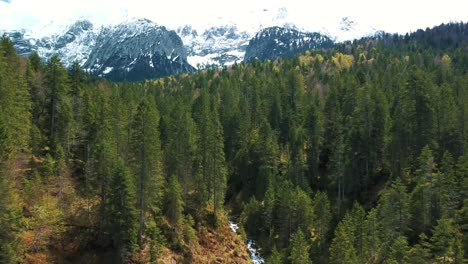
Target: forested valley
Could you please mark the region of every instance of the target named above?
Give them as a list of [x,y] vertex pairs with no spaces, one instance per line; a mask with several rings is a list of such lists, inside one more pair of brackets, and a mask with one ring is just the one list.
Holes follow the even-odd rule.
[[[311,50],[290,59],[236,64],[232,66],[134,83],[114,83],[86,75],[77,63],[67,70],[56,56],[44,62],[36,53],[27,58],[19,57],[8,37],[0,38],[0,263],[107,263],[165,263],[172,259],[180,263],[248,263],[244,241],[247,237],[255,240],[267,263],[467,263],[468,238],[468,23],[451,23],[401,36],[386,34],[338,44],[328,50]],[[211,247],[237,237],[229,228],[228,219],[240,224],[240,238],[227,246],[231,253],[217,254]]]

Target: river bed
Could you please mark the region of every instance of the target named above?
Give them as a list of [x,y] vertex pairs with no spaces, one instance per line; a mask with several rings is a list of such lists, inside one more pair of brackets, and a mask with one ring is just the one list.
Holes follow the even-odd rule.
[[[250,253],[251,259],[254,264],[261,264],[265,263],[264,259],[263,258],[258,251],[254,240],[247,239],[247,247]],[[239,228],[237,224],[231,221],[229,221],[230,228],[233,229],[231,230],[237,234],[239,233],[237,232]]]

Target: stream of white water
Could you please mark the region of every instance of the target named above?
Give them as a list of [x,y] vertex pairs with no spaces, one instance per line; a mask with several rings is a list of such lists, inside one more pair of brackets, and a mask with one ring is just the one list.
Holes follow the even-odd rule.
[[[247,240],[247,247],[250,253],[251,258],[253,263],[256,264],[261,264],[265,263],[264,259],[263,258],[259,253],[256,246],[255,241],[248,239]],[[239,228],[237,224],[231,221],[229,221],[230,228],[233,229],[231,230],[237,234],[239,234],[237,232]]]

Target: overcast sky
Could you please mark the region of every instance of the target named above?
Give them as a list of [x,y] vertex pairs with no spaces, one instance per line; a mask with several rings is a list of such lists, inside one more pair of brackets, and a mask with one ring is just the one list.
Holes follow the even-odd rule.
[[52,0],[0,0],[0,29],[10,30],[24,28],[29,29],[40,26],[70,23],[79,18],[87,18],[98,24],[106,24],[119,22],[125,17],[129,18],[136,17],[147,18],[157,23],[173,29],[185,24],[191,24],[197,27],[204,27],[230,21],[236,23],[241,27],[254,23],[260,23],[268,27],[274,17],[281,13],[286,20],[295,24],[301,29],[313,29],[326,28],[339,22],[341,18],[346,16],[363,24],[371,25],[377,29],[392,32],[404,33],[453,21],[458,22],[468,20],[468,0],[446,0],[442,1],[428,0],[342,0],[323,0],[319,1],[307,0],[233,0],[229,1],[217,0],[152,0]]

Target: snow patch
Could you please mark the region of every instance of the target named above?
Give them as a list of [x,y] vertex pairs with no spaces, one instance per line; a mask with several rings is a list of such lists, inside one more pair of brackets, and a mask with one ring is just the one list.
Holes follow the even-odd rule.
[[113,69],[113,67],[106,67],[104,71],[101,73],[106,74],[107,74],[111,72]]

